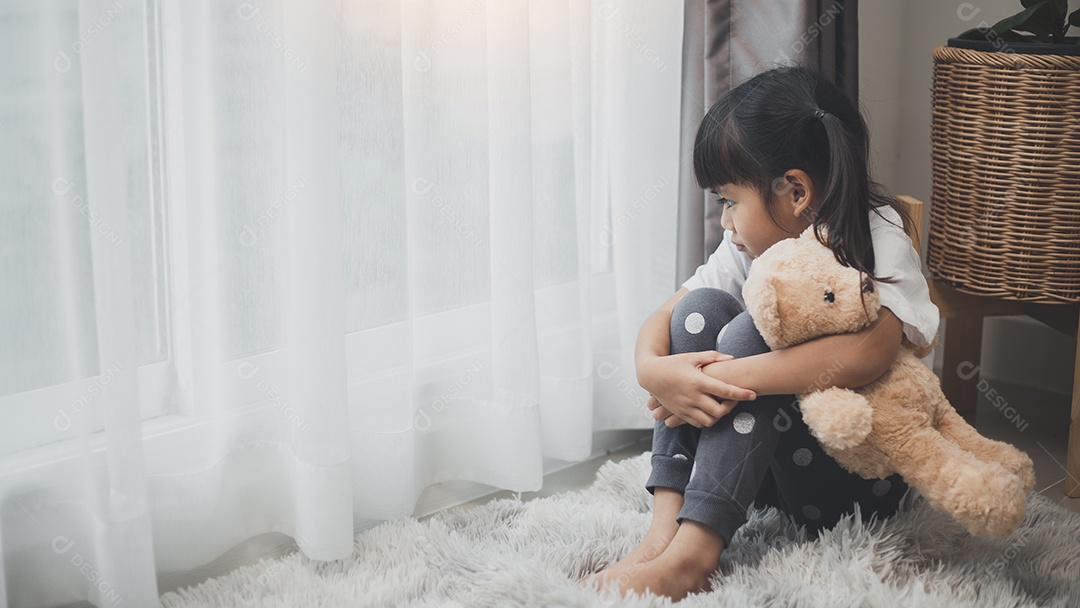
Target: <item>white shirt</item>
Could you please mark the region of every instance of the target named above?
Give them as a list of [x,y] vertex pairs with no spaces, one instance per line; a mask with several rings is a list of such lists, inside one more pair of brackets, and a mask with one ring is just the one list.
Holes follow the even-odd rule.
[[[884,217],[873,210],[869,212],[872,245],[875,257],[874,275],[893,278],[893,283],[875,282],[882,306],[888,308],[902,322],[904,336],[917,347],[929,346],[937,333],[940,317],[938,309],[930,300],[928,285],[921,269],[921,260],[901,226],[900,217],[893,208],[885,206],[877,209]],[[729,292],[745,305],[742,295],[742,288],[753,260],[748,255],[737,250],[732,242],[730,231],[725,231],[723,240],[716,250],[682,286],[690,290],[702,287],[713,287]]]

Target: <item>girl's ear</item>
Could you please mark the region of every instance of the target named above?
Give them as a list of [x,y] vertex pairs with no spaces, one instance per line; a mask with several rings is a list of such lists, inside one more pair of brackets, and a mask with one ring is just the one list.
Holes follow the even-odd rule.
[[808,215],[812,210],[811,203],[814,198],[813,182],[805,171],[798,169],[791,169],[783,175],[789,189],[788,195],[794,216],[803,216],[811,219]]

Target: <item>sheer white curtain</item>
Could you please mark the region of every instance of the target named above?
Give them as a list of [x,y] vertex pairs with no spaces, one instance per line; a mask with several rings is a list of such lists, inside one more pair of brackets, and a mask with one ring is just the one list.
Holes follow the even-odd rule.
[[261,533],[286,532],[314,560],[348,556],[356,526],[412,514],[424,489],[444,480],[468,480],[519,491],[540,489],[545,459],[579,460],[590,455],[596,430],[652,427],[633,375],[632,344],[642,319],[674,290],[682,7],[664,3],[495,0],[306,1],[156,0],[23,1],[0,4],[0,244],[0,557],[0,604],[14,606],[57,605],[86,599],[99,606],[156,606],[156,573],[190,569]]

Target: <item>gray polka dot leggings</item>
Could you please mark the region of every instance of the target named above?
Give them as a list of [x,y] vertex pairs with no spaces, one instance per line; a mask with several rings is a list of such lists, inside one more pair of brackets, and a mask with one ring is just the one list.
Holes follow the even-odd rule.
[[[645,487],[652,494],[657,486],[683,492],[685,501],[676,519],[680,523],[687,519],[709,526],[721,536],[728,547],[735,531],[745,523],[752,507],[772,506],[789,514],[814,537],[821,529],[830,528],[859,504],[863,520],[892,516],[908,488],[898,474],[882,480],[867,480],[848,472],[824,452],[801,418],[794,395],[771,395],[740,403],[711,427],[699,429],[687,424],[669,429],[662,421],[655,424],[651,458],[652,470]],[[731,294],[714,288],[701,288],[690,291],[674,308],[670,330],[672,354],[715,350],[741,358],[770,350],[738,301]]]

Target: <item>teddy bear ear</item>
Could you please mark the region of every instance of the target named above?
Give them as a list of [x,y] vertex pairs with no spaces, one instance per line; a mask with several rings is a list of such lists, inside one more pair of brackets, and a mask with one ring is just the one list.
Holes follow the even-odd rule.
[[789,346],[784,342],[783,329],[783,324],[779,314],[779,307],[775,284],[771,276],[756,276],[752,273],[743,286],[743,295],[752,319],[763,339],[771,349],[775,350]]
[[813,225],[809,225],[800,235],[800,238],[807,239],[816,239]]

